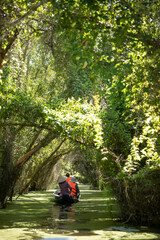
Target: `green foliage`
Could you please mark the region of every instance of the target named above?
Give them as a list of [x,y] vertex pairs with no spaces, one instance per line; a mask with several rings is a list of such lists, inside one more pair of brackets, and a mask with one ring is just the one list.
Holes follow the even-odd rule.
[[93,140],[98,148],[102,143],[102,132],[101,121],[98,115],[96,108],[86,102],[82,104],[80,100],[76,101],[73,99],[69,99],[66,104],[61,105],[56,109],[51,109],[40,102],[34,101],[33,97],[24,94],[24,93],[17,92],[13,95],[3,96],[3,101],[1,107],[1,124],[6,125],[10,124],[13,125],[28,126],[41,128],[48,129],[55,132],[60,133],[64,136],[74,139],[84,144],[90,144]]
[[[1,125],[20,126],[25,128],[24,132],[32,137],[38,129],[54,132],[59,136],[67,138],[74,143],[82,144],[86,148],[92,146],[110,150],[106,153],[95,152],[87,162],[92,166],[101,166],[102,181],[108,177],[134,177],[141,172],[159,168],[160,161],[159,156],[160,147],[159,132],[159,69],[160,60],[159,55],[160,43],[159,20],[159,11],[160,3],[156,1],[109,1],[105,0],[99,1],[71,1],[62,0],[58,1],[30,3],[25,1],[16,2],[16,11],[8,1],[3,3],[4,11],[7,15],[3,31],[3,39],[2,49],[6,48],[10,42],[6,36],[14,36],[16,27],[20,30],[15,38],[5,62],[0,83],[1,91],[0,95],[1,101]],[[25,151],[29,145],[29,140],[24,147]],[[24,141],[19,132],[20,143]],[[15,25],[11,26],[12,21]],[[116,161],[118,159],[119,167]]]

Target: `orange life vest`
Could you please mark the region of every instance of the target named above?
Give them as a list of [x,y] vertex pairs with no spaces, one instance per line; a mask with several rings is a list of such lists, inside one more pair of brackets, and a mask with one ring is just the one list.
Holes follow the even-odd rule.
[[68,177],[66,180],[68,183],[71,179],[71,177]]
[[77,199],[77,194],[76,187],[76,183],[72,182],[69,181],[69,183],[72,189],[71,188],[71,193],[74,197],[75,198]]

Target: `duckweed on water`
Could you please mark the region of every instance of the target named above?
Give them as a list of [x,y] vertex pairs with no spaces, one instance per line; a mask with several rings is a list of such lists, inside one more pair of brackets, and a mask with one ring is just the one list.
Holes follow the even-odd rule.
[[98,240],[106,239],[107,240],[122,239],[126,240],[133,239],[137,239],[141,240],[146,239],[160,239],[160,234],[147,229],[143,230],[122,224],[119,220],[119,210],[114,198],[108,198],[102,191],[94,190],[89,190],[89,186],[80,186],[82,198],[81,198],[80,202],[69,207],[65,208],[55,205],[52,200],[52,191],[36,192],[31,192],[28,194],[22,196],[8,205],[8,208],[0,210],[0,240],[8,240],[12,239],[27,240],[39,240],[43,238],[65,237],[69,236],[76,240],[85,240],[89,239]]

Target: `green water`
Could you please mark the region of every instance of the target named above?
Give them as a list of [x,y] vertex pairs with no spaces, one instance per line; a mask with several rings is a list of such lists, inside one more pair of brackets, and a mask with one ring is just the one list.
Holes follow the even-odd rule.
[[53,191],[35,192],[31,192],[16,199],[5,209],[0,210],[0,240],[16,240],[14,239],[23,240],[38,240],[46,238],[65,238],[70,237],[75,240],[85,240],[89,239],[98,240],[106,239],[110,240],[121,239],[125,240],[130,239],[160,239],[160,233],[154,229],[148,229],[146,226],[134,227],[123,224],[119,221],[119,210],[115,200],[109,193],[105,193],[102,191],[94,190],[90,190],[88,186],[80,185],[81,193],[81,199],[78,203],[66,208],[59,207],[53,203],[52,194]]

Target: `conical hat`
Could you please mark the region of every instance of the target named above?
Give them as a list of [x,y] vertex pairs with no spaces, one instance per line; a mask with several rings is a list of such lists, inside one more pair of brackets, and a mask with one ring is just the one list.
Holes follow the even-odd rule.
[[60,183],[64,182],[67,178],[67,177],[60,175],[58,178],[58,183]]

